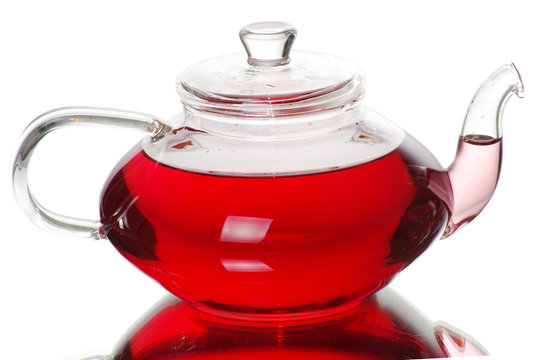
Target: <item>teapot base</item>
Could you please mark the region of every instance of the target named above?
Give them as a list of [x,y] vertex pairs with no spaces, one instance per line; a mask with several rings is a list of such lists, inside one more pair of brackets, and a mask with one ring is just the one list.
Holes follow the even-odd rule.
[[353,308],[333,316],[297,321],[248,321],[224,319],[203,313],[197,306],[169,295],[140,322],[136,324],[120,342],[111,356],[101,360],[128,360],[197,359],[201,360],[234,359],[248,360],[253,359],[280,360],[284,359],[357,360],[446,358],[482,355],[486,354],[482,347],[463,333],[443,323],[433,323],[393,291],[387,288],[359,301]]
[[267,311],[263,309],[255,309],[239,307],[224,306],[214,304],[198,303],[193,304],[197,310],[214,317],[234,320],[256,322],[296,321],[328,318],[348,311],[360,305],[364,299],[379,290],[379,288],[373,290],[366,294],[353,298],[346,302],[331,304],[326,304],[319,308],[307,306],[281,310],[271,309]]

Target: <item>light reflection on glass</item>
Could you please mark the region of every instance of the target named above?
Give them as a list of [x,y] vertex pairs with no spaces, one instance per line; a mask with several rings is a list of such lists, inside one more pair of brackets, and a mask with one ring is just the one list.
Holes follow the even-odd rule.
[[467,357],[488,355],[488,353],[483,346],[474,339],[463,332],[443,322],[437,322],[435,328],[435,335],[439,344],[441,345],[446,354],[452,357]]
[[225,221],[222,228],[220,241],[224,242],[245,243],[259,243],[264,239],[273,219],[260,218],[254,217],[232,216],[228,216]]
[[391,289],[386,288],[354,305],[337,312],[314,313],[306,318],[307,313],[268,313],[271,317],[256,313],[252,319],[247,313],[237,313],[239,317],[230,312],[213,312],[210,307],[201,307],[168,295],[147,314],[142,316],[118,343],[111,355],[85,358],[81,360],[209,359],[244,360],[340,360],[417,359],[461,358],[488,354],[473,338],[465,333],[443,322],[433,323],[409,302]]
[[230,259],[221,259],[221,262],[225,269],[230,272],[263,272],[274,271],[270,266],[259,260]]

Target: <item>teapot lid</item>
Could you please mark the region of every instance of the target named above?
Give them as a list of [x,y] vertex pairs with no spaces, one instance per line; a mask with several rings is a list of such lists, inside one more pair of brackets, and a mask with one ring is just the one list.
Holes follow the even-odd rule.
[[297,32],[292,25],[281,22],[261,22],[248,25],[240,29],[240,37],[248,56],[246,61],[245,54],[234,54],[217,57],[195,64],[181,73],[177,81],[177,90],[186,109],[193,111],[203,111],[223,115],[262,118],[301,115],[335,109],[347,110],[355,106],[364,95],[364,76],[360,69],[350,62],[334,56],[314,52],[290,51]]

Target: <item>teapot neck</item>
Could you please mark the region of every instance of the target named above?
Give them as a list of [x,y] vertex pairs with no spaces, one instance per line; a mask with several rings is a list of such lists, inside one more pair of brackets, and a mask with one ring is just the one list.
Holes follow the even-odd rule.
[[295,138],[311,136],[332,132],[341,128],[354,124],[363,118],[363,106],[358,102],[353,102],[348,106],[301,115],[272,117],[274,116],[252,118],[254,117],[231,116],[205,111],[201,111],[185,106],[185,121],[190,127],[221,136],[263,140]]

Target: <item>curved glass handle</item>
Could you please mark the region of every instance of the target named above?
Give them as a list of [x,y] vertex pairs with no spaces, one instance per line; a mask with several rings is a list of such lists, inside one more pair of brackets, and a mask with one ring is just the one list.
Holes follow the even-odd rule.
[[38,143],[51,131],[68,126],[95,125],[134,129],[149,133],[154,141],[165,134],[171,128],[154,116],[142,113],[111,109],[82,107],[70,107],[56,109],[43,114],[30,123],[23,133],[22,138],[13,166],[13,189],[18,204],[30,219],[39,226],[46,229],[85,238],[101,239],[105,237],[99,220],[91,220],[71,217],[55,213],[50,211],[38,202],[29,189],[27,172],[33,152]]

